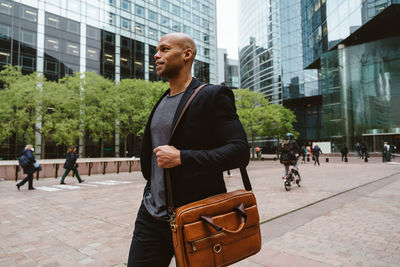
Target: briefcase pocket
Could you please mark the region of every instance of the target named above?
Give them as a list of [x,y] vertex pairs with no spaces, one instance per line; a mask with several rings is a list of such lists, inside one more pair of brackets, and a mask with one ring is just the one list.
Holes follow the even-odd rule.
[[228,231],[217,230],[209,224],[203,221],[199,221],[184,225],[185,248],[187,255],[189,266],[205,266],[225,266],[240,260],[258,252],[261,244],[259,228],[259,218],[256,204],[246,209],[247,218],[241,229],[241,215],[237,212],[233,211],[225,214],[214,216],[212,218],[213,223]]

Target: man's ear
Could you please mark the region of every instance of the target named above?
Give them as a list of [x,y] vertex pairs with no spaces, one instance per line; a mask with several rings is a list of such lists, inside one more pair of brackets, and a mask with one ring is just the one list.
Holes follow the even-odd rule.
[[184,54],[184,58],[185,62],[189,60],[193,57],[193,50],[191,48],[187,48],[186,50],[185,48]]

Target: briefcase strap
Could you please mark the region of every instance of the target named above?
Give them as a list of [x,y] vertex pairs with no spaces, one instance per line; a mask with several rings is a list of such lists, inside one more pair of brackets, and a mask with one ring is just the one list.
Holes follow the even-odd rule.
[[[171,215],[174,211],[175,210],[173,202],[172,187],[170,170],[169,168],[165,168],[166,183],[167,191],[167,198],[168,214]],[[209,84],[203,84],[196,88],[194,92],[191,96],[186,103],[179,116],[177,120],[171,133],[170,138],[171,139],[173,135],[178,124],[183,116],[184,112],[185,112],[189,105],[201,89],[208,85]],[[251,191],[252,189],[251,185],[247,171],[245,167],[240,167],[240,171],[243,183],[246,190]]]

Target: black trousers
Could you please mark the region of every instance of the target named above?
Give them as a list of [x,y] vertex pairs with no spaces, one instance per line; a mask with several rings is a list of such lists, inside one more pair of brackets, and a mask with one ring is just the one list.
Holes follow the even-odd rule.
[[157,220],[150,215],[142,203],[139,209],[135,224],[135,227],[129,254],[128,267],[148,267],[152,266],[157,267],[168,267],[174,253],[173,247],[171,230],[169,224],[170,222]]
[[318,165],[320,165],[319,158],[319,153],[318,155],[314,155],[314,164],[315,166],[318,162]]
[[24,185],[28,180],[29,184],[28,188],[31,189],[33,188],[33,172],[32,174],[28,174],[19,184],[20,186]]

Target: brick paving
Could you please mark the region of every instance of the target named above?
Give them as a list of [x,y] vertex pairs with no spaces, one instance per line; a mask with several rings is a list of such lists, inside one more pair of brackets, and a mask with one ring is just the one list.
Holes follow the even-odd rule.
[[[143,192],[144,182],[140,172],[85,176],[86,182],[78,185],[75,178],[67,177],[66,182],[75,188],[58,186],[60,179],[50,179],[33,180],[37,190],[28,191],[26,184],[19,193],[13,181],[0,181],[0,266],[125,266],[133,230],[133,225]],[[396,181],[347,203],[327,213],[312,219],[301,225],[269,240],[263,241],[263,248],[260,253],[234,266],[400,266],[400,231],[398,225],[400,217],[399,196],[400,182]],[[398,158],[393,164],[381,163],[379,158],[373,158],[367,163],[351,158],[349,163],[341,163],[338,158],[331,158],[329,163],[325,163],[325,157],[321,156],[321,166],[315,166],[310,163],[302,164],[299,169],[303,179],[302,188],[293,187],[290,192],[286,192],[281,179],[283,168],[278,162],[270,161],[251,162],[248,170],[259,207],[262,222],[283,214],[364,184],[389,176],[398,175],[400,168]],[[226,177],[227,186],[230,191],[242,187],[238,170],[232,170],[233,177]],[[269,230],[264,230],[268,223],[262,225],[262,232]],[[46,192],[46,188],[60,189]]]

